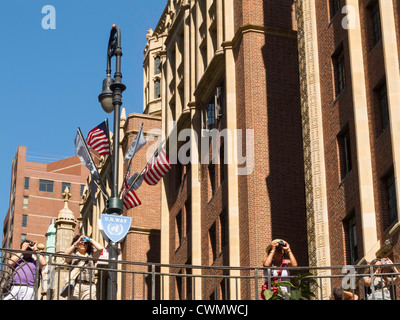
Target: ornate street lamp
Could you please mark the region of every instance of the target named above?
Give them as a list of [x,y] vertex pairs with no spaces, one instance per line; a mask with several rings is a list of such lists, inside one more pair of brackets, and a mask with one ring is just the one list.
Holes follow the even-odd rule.
[[[121,58],[122,54],[120,29],[117,25],[112,25],[107,52],[107,64],[106,77],[103,81],[103,87],[102,92],[98,98],[104,111],[108,113],[114,112],[113,144],[112,159],[112,181],[111,196],[106,203],[106,213],[111,214],[120,215],[123,210],[123,202],[118,196],[118,178],[119,156],[119,140],[120,112],[120,108],[122,104],[122,92],[127,88],[121,81],[122,77],[121,68]],[[108,281],[107,300],[116,300],[117,283],[116,280],[116,271],[117,263],[109,263]],[[118,254],[118,244],[110,240],[109,245],[109,260],[117,260]],[[116,56],[116,70],[114,74],[114,80],[111,76],[111,57]]]

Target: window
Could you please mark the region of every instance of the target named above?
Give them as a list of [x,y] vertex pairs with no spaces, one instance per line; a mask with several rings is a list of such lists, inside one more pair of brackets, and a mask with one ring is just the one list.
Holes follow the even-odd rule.
[[383,85],[379,90],[379,106],[380,110],[381,120],[382,131],[384,131],[388,126],[389,128],[389,117],[388,102],[386,85]]
[[224,143],[220,145],[219,157],[220,157],[219,167],[220,183],[221,184],[224,182],[225,178],[227,175],[227,162],[225,159],[225,143]]
[[334,55],[332,58],[333,62],[334,72],[335,92],[336,97],[342,92],[345,87],[345,74],[344,57],[343,48],[341,47]]
[[392,171],[386,178],[386,189],[388,205],[389,224],[391,224],[396,221],[398,220],[397,204],[396,193],[396,187],[395,183],[394,174]]
[[23,208],[26,209],[28,208],[29,202],[29,198],[28,196],[24,196],[23,199]]
[[25,177],[24,180],[24,188],[25,190],[29,190],[30,177],[29,179],[29,177]]
[[39,191],[49,192],[52,193],[54,188],[54,181],[40,179],[39,182]]
[[26,236],[28,235],[24,234],[21,234],[21,243],[26,240]]
[[214,165],[212,160],[210,164],[209,162],[208,169],[209,178],[211,189],[211,199],[214,195],[216,190],[216,180],[215,163]]
[[330,3],[329,2],[330,9],[329,7],[330,11],[330,19],[332,20],[333,18],[339,10],[340,6],[340,1],[338,0],[331,0],[329,1]]
[[66,182],[62,182],[61,194],[62,193],[64,193],[66,188],[68,187],[69,192],[71,193],[71,183]]
[[185,211],[186,229],[186,235],[187,237],[190,233],[191,235],[191,196],[189,196],[189,197],[185,203]]
[[357,231],[356,220],[354,210],[349,216],[349,217],[345,222],[345,230],[346,234],[348,247],[349,251],[348,260],[349,258],[349,264],[354,264],[357,262],[358,258],[358,254],[357,235]]
[[183,233],[182,226],[183,224],[182,213],[180,210],[179,212],[176,216],[175,221],[175,231],[176,229],[175,236],[175,249],[179,248],[182,242]]
[[28,215],[22,215],[22,227],[27,227],[28,219]]
[[85,188],[85,184],[81,184],[80,187],[80,195],[82,198],[83,194]]
[[381,31],[380,11],[379,6],[379,1],[375,1],[374,3],[369,9],[371,17],[372,24],[373,38],[373,47],[380,41],[382,36]]
[[154,82],[154,99],[156,99],[161,97],[160,92],[160,79],[156,79]]
[[217,256],[217,247],[216,228],[216,224],[215,221],[209,230],[209,253],[210,265],[216,260]]
[[338,142],[339,156],[339,160],[340,174],[341,180],[342,180],[348,175],[352,168],[351,154],[350,141],[350,136],[348,126],[347,124],[345,127],[338,136],[337,138]]
[[215,105],[213,104],[208,104],[207,107],[207,129],[213,129],[215,125]]
[[161,64],[161,60],[160,56],[156,56],[158,57],[155,57],[154,64],[154,74],[160,74],[161,72],[161,67],[160,69]]

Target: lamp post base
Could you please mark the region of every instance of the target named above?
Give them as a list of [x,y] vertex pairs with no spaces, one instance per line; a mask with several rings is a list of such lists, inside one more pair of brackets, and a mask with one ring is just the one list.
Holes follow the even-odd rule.
[[121,214],[123,210],[123,201],[120,199],[116,197],[111,197],[113,198],[109,198],[106,203],[106,212],[110,214]]

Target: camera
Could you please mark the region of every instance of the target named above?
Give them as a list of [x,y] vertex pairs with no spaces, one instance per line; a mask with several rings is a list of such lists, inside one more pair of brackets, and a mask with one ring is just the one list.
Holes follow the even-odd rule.
[[29,246],[34,246],[35,243],[33,241],[29,241]]
[[82,240],[86,242],[90,242],[90,237],[83,237]]
[[285,245],[283,241],[282,240],[278,242],[277,249],[280,250],[285,246],[283,245]]
[[386,259],[382,258],[383,259],[380,259],[383,264],[386,264]]

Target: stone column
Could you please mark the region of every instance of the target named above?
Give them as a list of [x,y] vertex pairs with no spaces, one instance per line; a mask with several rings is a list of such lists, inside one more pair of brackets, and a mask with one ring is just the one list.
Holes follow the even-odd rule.
[[[75,233],[75,229],[77,222],[73,213],[68,207],[68,203],[71,196],[67,187],[62,195],[64,199],[64,207],[60,211],[55,221],[56,235],[55,249],[55,253],[64,253],[70,246]],[[60,290],[64,285],[67,279],[68,275],[68,268],[66,267],[56,265],[54,268],[55,272],[54,274],[56,277],[60,276],[60,281],[57,279],[55,279],[53,289],[53,299],[57,299],[58,283],[60,284]],[[53,262],[57,264],[61,264],[65,262],[63,258],[55,258]],[[59,299],[64,299],[66,298],[59,297]]]

